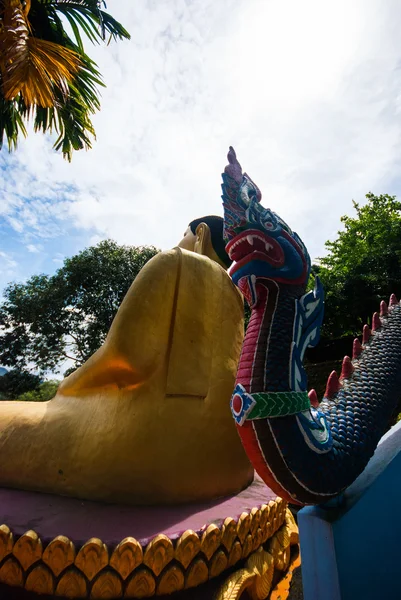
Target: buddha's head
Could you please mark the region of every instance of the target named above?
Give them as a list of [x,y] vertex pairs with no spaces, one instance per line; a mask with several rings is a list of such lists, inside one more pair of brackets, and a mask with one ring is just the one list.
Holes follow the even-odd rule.
[[225,250],[225,242],[223,236],[223,218],[212,215],[193,220],[188,226],[184,234],[183,239],[178,243],[178,247],[204,255],[221,265],[224,269],[228,269],[232,262],[227,254]]

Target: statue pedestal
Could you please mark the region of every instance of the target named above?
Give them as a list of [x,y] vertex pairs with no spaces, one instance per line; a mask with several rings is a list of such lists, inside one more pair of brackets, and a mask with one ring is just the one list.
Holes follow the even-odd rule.
[[357,598],[372,600],[379,598],[398,598],[400,594],[399,570],[401,561],[400,539],[401,535],[401,520],[397,511],[401,503],[401,421],[383,437],[367,467],[354,483],[345,491],[338,508],[310,507],[302,509],[298,514],[301,541],[304,600],[349,600]]
[[272,544],[278,561],[287,562],[280,567],[288,568],[291,524],[286,526],[287,506],[257,476],[250,486],[237,495],[207,503],[166,507],[140,507],[104,504],[45,494],[0,488],[0,568],[0,584],[22,588],[29,592],[74,598],[132,598],[168,594],[199,586],[244,563],[249,556],[268,542]]

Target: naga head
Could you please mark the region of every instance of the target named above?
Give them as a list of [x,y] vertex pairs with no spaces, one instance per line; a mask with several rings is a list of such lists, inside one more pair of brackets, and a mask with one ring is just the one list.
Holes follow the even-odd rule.
[[260,203],[261,197],[261,192],[247,174],[242,172],[242,168],[236,157],[235,150],[231,146],[227,157],[229,162],[223,175],[222,194],[224,213],[224,237],[227,243],[226,252],[234,263],[230,270],[230,275],[236,284],[244,277],[254,276],[272,279],[280,283],[306,285],[310,271],[310,260],[309,255],[302,241],[279,216],[269,209],[265,209]]

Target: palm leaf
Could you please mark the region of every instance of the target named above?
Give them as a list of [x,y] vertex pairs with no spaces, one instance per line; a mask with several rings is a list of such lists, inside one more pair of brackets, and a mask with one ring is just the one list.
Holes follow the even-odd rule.
[[[97,0],[38,0],[43,4],[50,6],[61,13],[68,19],[75,35],[78,46],[83,48],[82,39],[79,32],[79,27],[82,29],[92,43],[97,43],[106,39],[106,34],[109,34],[111,39],[117,40],[130,39],[130,35],[126,29],[115,19],[108,13],[99,8],[104,3]],[[76,23],[74,28],[72,22]]]
[[44,107],[51,107],[54,102],[54,86],[59,87],[64,93],[68,93],[67,82],[72,81],[80,65],[80,60],[78,54],[72,50],[49,41],[36,38],[30,35],[29,25],[21,5],[15,6],[10,2],[4,14],[2,31],[0,35],[0,45],[3,49],[0,60],[0,67],[2,75],[2,91],[6,100],[13,100],[20,92],[27,108],[37,105]]
[[23,121],[24,109],[19,98],[11,101],[6,100],[0,91],[0,149],[2,148],[4,141],[4,137],[7,139],[9,152],[17,147],[18,133],[22,133],[26,138],[27,132]]
[[[82,37],[83,32],[92,43],[98,43],[109,35],[111,39],[129,39],[129,35],[122,25],[100,7],[106,3],[97,0],[0,0],[0,149],[5,135],[10,149],[15,148],[19,132],[26,136],[24,121],[33,115],[35,131],[56,132],[57,138],[54,147],[70,160],[74,150],[90,148],[95,134],[90,116],[100,109],[99,86],[105,86],[96,65],[85,53]],[[61,17],[67,19],[71,27],[72,39],[65,31]]]

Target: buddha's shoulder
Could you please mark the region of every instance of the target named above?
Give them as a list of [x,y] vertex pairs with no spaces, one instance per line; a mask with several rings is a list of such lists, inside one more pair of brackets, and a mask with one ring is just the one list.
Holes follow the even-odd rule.
[[175,247],[166,251],[160,252],[151,259],[145,266],[151,268],[164,268],[169,265],[184,264],[187,266],[196,265],[200,268],[210,271],[215,271],[221,274],[221,272],[229,278],[229,276],[223,268],[215,262],[207,257],[178,247]]

